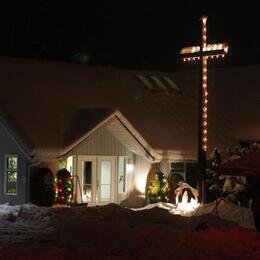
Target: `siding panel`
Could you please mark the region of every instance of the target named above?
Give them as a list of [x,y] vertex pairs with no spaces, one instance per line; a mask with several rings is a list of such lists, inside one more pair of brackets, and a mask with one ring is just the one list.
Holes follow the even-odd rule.
[[[24,154],[20,149],[20,148],[16,143],[11,135],[7,131],[0,121],[0,177],[0,203],[4,203],[8,202],[11,204],[22,204],[26,202],[26,183],[27,179],[28,165],[29,165],[28,160]],[[12,154],[18,156],[18,163],[17,186],[17,195],[5,195],[4,191],[5,187],[5,162],[4,162],[6,154]]]
[[113,136],[106,128],[101,128],[103,129],[100,129],[91,136],[77,147],[70,152],[69,155],[98,155],[119,156],[128,156],[129,158],[133,158],[133,153],[130,151]]

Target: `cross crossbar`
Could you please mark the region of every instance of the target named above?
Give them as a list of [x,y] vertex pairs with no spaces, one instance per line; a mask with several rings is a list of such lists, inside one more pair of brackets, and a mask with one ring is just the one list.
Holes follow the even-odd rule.
[[[200,46],[196,46],[186,47],[182,49],[181,49],[180,53],[182,58],[183,58],[183,61],[187,61],[199,59],[202,57],[213,58],[225,57],[222,55],[225,55],[228,51],[228,45],[225,43],[221,43],[219,44],[208,44],[201,52],[201,48]],[[190,60],[188,59],[189,57],[190,59]],[[192,59],[195,58],[197,59]]]

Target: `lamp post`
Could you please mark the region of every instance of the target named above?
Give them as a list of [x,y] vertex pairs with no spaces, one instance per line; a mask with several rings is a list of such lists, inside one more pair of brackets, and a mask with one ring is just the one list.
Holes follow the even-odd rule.
[[200,20],[201,22],[201,39],[200,46],[192,46],[181,49],[180,53],[182,58],[184,62],[189,61],[199,61],[200,63],[199,90],[198,88],[198,152],[197,156],[198,160],[198,176],[197,187],[199,191],[202,202],[204,202],[205,197],[203,196],[204,190],[203,179],[205,178],[206,172],[206,160],[208,125],[208,92],[207,67],[208,59],[213,58],[218,58],[223,57],[227,54],[228,50],[228,45],[225,43],[221,43],[207,44],[207,16],[202,16]]

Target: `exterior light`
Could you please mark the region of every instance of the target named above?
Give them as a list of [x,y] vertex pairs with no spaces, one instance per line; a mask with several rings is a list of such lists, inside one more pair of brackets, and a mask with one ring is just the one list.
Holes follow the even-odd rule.
[[134,164],[132,159],[128,159],[126,166],[126,171],[130,173],[132,173],[134,169]]

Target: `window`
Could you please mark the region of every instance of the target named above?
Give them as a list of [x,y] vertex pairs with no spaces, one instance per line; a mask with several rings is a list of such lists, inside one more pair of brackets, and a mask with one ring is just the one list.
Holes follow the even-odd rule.
[[83,164],[83,195],[87,203],[92,201],[92,161],[84,161]]
[[101,163],[100,182],[100,200],[103,202],[112,200],[111,199],[111,188],[112,170],[112,162],[108,160],[102,160]]
[[69,156],[66,160],[66,168],[71,174],[73,177],[73,156]]
[[171,165],[171,173],[175,174],[179,174],[183,177],[185,181],[193,187],[196,187],[197,168],[197,163],[195,162],[172,162]]
[[171,163],[171,172],[175,174],[180,174],[184,179],[185,181],[185,163],[183,162],[173,162],[175,163]]
[[118,162],[118,192],[121,193],[125,193],[126,191],[126,158],[121,156],[120,155]]
[[17,167],[18,159],[16,155],[6,155],[5,158],[5,193],[8,194],[16,195],[17,193]]

